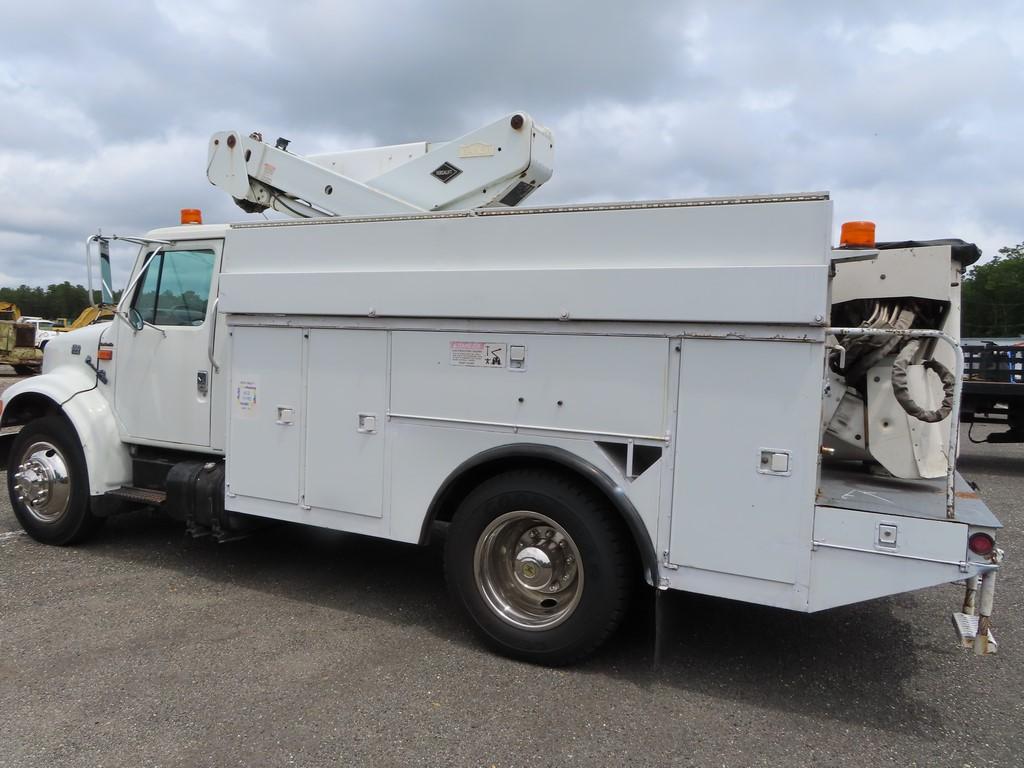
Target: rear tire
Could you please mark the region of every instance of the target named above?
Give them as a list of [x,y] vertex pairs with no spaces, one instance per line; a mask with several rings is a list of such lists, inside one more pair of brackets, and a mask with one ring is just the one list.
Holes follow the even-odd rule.
[[568,476],[541,470],[517,470],[495,476],[474,489],[461,504],[450,526],[445,552],[446,576],[454,601],[465,611],[484,642],[502,654],[535,663],[556,666],[577,662],[597,649],[619,627],[627,607],[633,559],[627,532],[610,504],[592,488]]
[[83,450],[74,429],[59,415],[52,414],[32,421],[22,428],[12,445],[7,472],[8,489],[14,512],[24,530],[38,542],[56,545],[67,545],[84,540],[103,522],[90,511],[89,482]]
[[23,376],[28,376],[36,374],[38,371],[38,369],[32,366],[22,365],[14,365],[13,368],[16,375]]

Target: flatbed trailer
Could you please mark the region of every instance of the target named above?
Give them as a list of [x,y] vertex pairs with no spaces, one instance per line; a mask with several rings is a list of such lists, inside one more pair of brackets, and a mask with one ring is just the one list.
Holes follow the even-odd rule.
[[961,421],[970,424],[987,424],[1008,427],[1003,431],[990,433],[985,437],[984,442],[1013,443],[1024,442],[1024,341],[1013,344],[964,344],[965,370],[962,400]]

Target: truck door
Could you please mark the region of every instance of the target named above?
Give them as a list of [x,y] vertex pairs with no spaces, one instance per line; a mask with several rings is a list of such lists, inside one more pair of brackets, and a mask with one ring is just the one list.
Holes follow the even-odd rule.
[[175,244],[157,251],[136,283],[125,309],[134,309],[146,324],[138,331],[119,319],[114,354],[116,411],[129,438],[199,447],[210,446],[211,402],[216,391],[215,372],[209,358],[208,346],[216,321],[215,301],[222,240],[209,240]]

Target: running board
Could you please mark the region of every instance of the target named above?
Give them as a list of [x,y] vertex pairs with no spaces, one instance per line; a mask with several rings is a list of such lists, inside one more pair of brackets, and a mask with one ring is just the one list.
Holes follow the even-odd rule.
[[166,500],[167,496],[166,492],[159,490],[148,489],[131,486],[123,486],[123,487],[109,491],[104,495],[111,497],[135,503],[151,506],[162,506]]

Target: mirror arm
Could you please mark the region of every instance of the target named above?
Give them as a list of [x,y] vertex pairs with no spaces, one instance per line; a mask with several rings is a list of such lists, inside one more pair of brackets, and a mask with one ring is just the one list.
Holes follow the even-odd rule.
[[[126,288],[122,297],[122,302],[130,302],[136,286],[157,254],[161,252],[163,245],[161,244],[151,252],[146,260],[134,278]],[[127,310],[123,310],[120,306],[116,309],[115,314],[120,317],[136,332],[138,331],[133,324],[127,314]],[[144,320],[142,320],[144,326],[150,326],[160,332],[162,336],[166,338],[166,332],[162,329]]]
[[96,303],[94,299],[94,295],[92,277],[93,268],[92,257],[92,243],[98,241],[102,235],[96,234],[89,237],[86,241],[86,256],[87,278],[87,287],[89,303],[91,307],[95,307]]

